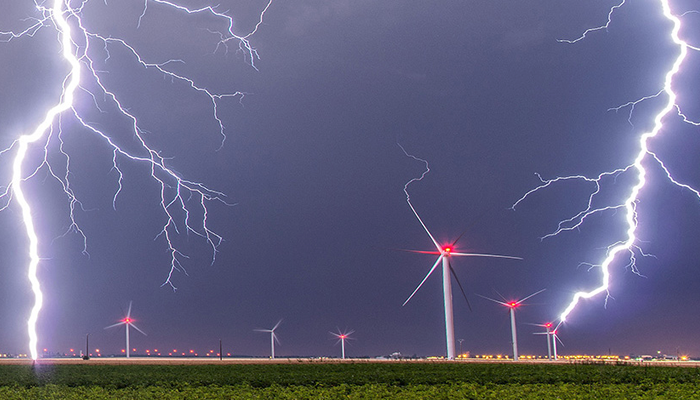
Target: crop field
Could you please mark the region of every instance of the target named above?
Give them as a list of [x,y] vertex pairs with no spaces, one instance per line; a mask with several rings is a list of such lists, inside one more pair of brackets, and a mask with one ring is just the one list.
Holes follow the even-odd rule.
[[373,398],[434,399],[520,399],[524,398],[555,399],[599,398],[603,399],[700,398],[700,370],[696,367],[690,368],[628,365],[471,363],[453,362],[352,362],[338,363],[289,361],[274,363],[170,364],[102,364],[87,362],[61,363],[21,363],[0,365],[0,399],[286,399],[362,399]]

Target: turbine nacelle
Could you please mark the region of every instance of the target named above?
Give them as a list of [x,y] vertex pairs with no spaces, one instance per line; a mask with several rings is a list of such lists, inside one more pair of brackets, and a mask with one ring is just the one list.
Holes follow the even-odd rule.
[[[542,289],[525,297],[518,300],[502,301],[491,298],[485,296],[479,295],[478,296],[493,302],[507,307],[512,310],[524,305],[524,302],[534,296],[541,293],[547,289]],[[548,324],[551,326],[551,323]]]

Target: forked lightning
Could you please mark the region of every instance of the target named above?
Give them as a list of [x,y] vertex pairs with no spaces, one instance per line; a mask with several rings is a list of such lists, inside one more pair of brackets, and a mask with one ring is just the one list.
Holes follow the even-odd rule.
[[[559,183],[576,180],[594,184],[588,199],[587,207],[568,219],[561,221],[556,229],[543,237],[548,237],[579,228],[587,218],[608,210],[615,210],[624,213],[626,233],[623,238],[609,246],[604,259],[598,266],[601,272],[600,284],[591,290],[577,292],[559,317],[559,324],[564,323],[582,299],[588,299],[605,292],[609,297],[609,289],[612,263],[626,256],[628,265],[635,273],[639,273],[636,266],[636,256],[644,255],[638,244],[637,231],[639,217],[636,206],[640,198],[640,193],[646,184],[647,167],[655,164],[672,183],[691,192],[700,199],[700,192],[689,185],[675,179],[660,157],[649,148],[649,141],[663,133],[665,119],[677,117],[689,124],[699,125],[684,114],[673,86],[676,75],[681,71],[689,51],[700,51],[699,47],[691,45],[679,36],[682,26],[682,20],[689,12],[677,17],[672,11],[668,0],[658,0],[659,12],[672,23],[672,28],[668,36],[678,49],[678,54],[665,74],[663,87],[658,93],[622,105],[631,109],[640,102],[652,98],[665,97],[666,101],[663,107],[653,118],[654,124],[651,130],[642,134],[637,142],[638,150],[632,164],[591,177],[580,175],[559,177],[545,180],[540,177],[541,184],[526,193],[512,205],[514,209],[536,192]],[[621,174],[634,174],[635,182],[622,202],[598,207],[593,206],[594,201],[601,192],[606,179],[613,179]],[[624,0],[610,9],[606,25],[586,30],[580,37],[572,40],[559,40],[563,42],[573,44],[585,39],[591,39],[590,34],[607,29],[614,20],[615,12],[626,5]]]
[[[124,176],[119,167],[120,162],[129,161],[147,165],[153,181],[160,189],[160,208],[163,214],[164,223],[158,237],[164,238],[170,259],[170,268],[163,284],[175,288],[172,279],[175,271],[186,273],[181,261],[187,257],[178,248],[173,238],[183,232],[199,235],[211,247],[213,264],[222,238],[209,227],[207,203],[214,201],[229,205],[223,193],[212,189],[200,182],[187,179],[170,167],[166,158],[148,142],[134,112],[129,110],[119,99],[116,89],[104,82],[107,72],[96,67],[96,60],[107,62],[112,55],[109,51],[119,48],[131,57],[134,64],[153,71],[198,93],[202,101],[210,103],[212,118],[218,123],[222,146],[226,136],[218,108],[222,99],[243,97],[241,92],[219,93],[199,84],[187,76],[174,72],[170,67],[182,60],[165,60],[150,63],[137,49],[125,40],[90,31],[84,13],[89,1],[53,0],[50,7],[43,1],[35,0],[36,15],[26,19],[27,27],[17,31],[0,31],[0,41],[5,42],[35,38],[41,29],[54,30],[59,37],[60,59],[70,67],[66,75],[56,77],[56,83],[63,88],[55,106],[48,110],[33,132],[20,135],[1,155],[13,154],[12,177],[0,195],[0,209],[6,209],[13,200],[20,208],[28,239],[28,273],[35,299],[28,321],[29,349],[32,359],[38,359],[36,325],[44,298],[36,272],[40,261],[39,238],[31,207],[39,207],[42,201],[29,199],[22,185],[43,170],[59,182],[69,202],[70,227],[66,233],[75,232],[82,238],[84,254],[88,251],[87,238],[77,221],[75,211],[82,206],[75,194],[71,180],[70,158],[63,145],[68,133],[65,121],[71,119],[103,141],[104,146],[111,151],[113,169],[116,173],[116,187],[113,204],[116,209],[116,200],[121,192]],[[159,12],[168,9],[172,12],[187,14],[206,14],[226,29],[210,29],[216,38],[211,52],[237,42],[237,50],[242,51],[253,68],[258,55],[249,40],[259,27],[271,1],[260,11],[259,20],[251,32],[239,34],[233,32],[233,18],[211,6],[192,9],[165,0],[144,0],[142,13],[133,26],[139,27],[147,14],[152,12],[148,4],[159,4]],[[136,146],[132,143],[129,148],[120,145],[116,134],[87,119],[86,104],[92,104],[92,110],[104,113],[107,108],[114,110],[119,117],[128,121]],[[51,149],[57,147],[62,165],[55,165],[57,157],[50,157]],[[27,155],[36,150],[44,154],[38,160]],[[89,102],[76,102],[76,96],[86,94]]]

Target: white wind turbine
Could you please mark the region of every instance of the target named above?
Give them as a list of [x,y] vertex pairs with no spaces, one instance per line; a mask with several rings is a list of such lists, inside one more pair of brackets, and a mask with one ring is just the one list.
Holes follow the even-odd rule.
[[533,325],[546,328],[546,332],[538,332],[534,334],[546,335],[547,339],[548,355],[548,359],[552,361],[552,347],[553,349],[553,360],[557,360],[558,357],[557,352],[557,341],[561,342],[557,335],[558,326],[553,328],[553,324],[550,322],[543,324],[535,324]]
[[563,344],[559,338],[558,337],[557,332],[558,326],[551,331],[551,332],[553,352],[553,359],[556,361],[558,359],[557,348],[557,341],[558,341]]
[[133,319],[131,318],[132,302],[130,302],[127,314],[124,319],[117,323],[106,327],[103,329],[109,329],[118,326],[122,325],[126,325],[126,358],[130,358],[130,349],[129,332],[129,328],[132,327],[142,334],[146,336],[146,333],[144,332],[133,323]]
[[281,323],[283,321],[280,319],[275,326],[271,329],[255,329],[255,331],[260,332],[266,332],[270,333],[271,347],[271,354],[270,358],[273,359],[275,358],[275,342],[280,343],[275,333],[275,331]]
[[450,260],[452,256],[484,257],[497,258],[516,259],[520,260],[523,258],[518,257],[488,254],[454,252],[454,246],[464,233],[461,235],[451,244],[444,246],[439,245],[418,214],[411,202],[408,190],[409,185],[416,181],[421,181],[430,170],[427,160],[409,154],[401,145],[397,143],[406,156],[425,164],[425,169],[419,178],[413,178],[404,185],[404,192],[406,196],[406,200],[414,214],[432,241],[437,251],[425,251],[407,250],[411,252],[425,254],[434,254],[439,256],[430,270],[418,286],[403,304],[405,306],[420,288],[437,267],[442,261],[443,288],[445,319],[446,342],[447,350],[447,358],[451,360],[455,358],[455,350],[454,327],[452,293],[451,280],[450,273],[454,276],[466,300],[466,295],[451,264]]
[[436,251],[405,250],[414,253],[439,255],[434,264],[427,274],[413,292],[403,304],[405,306],[411,299],[437,267],[442,263],[443,289],[447,354],[447,359],[455,359],[454,323],[452,293],[451,274],[454,276],[459,286],[466,298],[463,288],[457,277],[455,272],[451,265],[451,257],[455,256],[476,257],[500,258],[521,260],[523,258],[518,257],[501,255],[474,253],[463,253],[454,251],[454,246],[463,234],[458,237],[453,243],[443,246],[439,245],[415,210],[409,201],[409,205],[434,244]]
[[342,359],[345,359],[345,340],[350,338],[348,337],[356,331],[352,330],[347,332],[341,332],[338,328],[338,333],[333,332],[329,332],[338,339],[341,343],[341,351]]
[[517,336],[515,318],[515,310],[522,305],[524,301],[542,292],[547,289],[542,289],[523,298],[519,300],[511,301],[501,301],[497,300],[484,296],[478,295],[483,298],[502,305],[508,307],[510,316],[511,328],[512,343],[513,353],[513,360],[517,361],[519,358],[517,340]]

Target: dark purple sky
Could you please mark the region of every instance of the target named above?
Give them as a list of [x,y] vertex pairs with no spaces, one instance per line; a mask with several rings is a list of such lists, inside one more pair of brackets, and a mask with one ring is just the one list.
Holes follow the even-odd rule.
[[[663,96],[638,105],[629,124],[628,109],[615,112],[608,109],[658,92],[678,50],[669,39],[671,24],[661,16],[659,1],[631,1],[614,14],[611,26],[573,45],[558,43],[604,23],[613,2],[497,1],[321,1],[273,2],[251,43],[258,51],[257,72],[236,48],[214,53],[221,23],[209,17],[188,17],[151,2],[140,28],[136,28],[143,1],[104,2],[91,0],[84,9],[84,23],[90,30],[129,41],[147,62],[183,59],[172,68],[215,92],[248,92],[243,100],[222,100],[218,107],[228,135],[224,147],[217,151],[221,139],[207,98],[155,72],[140,68],[124,49],[111,48],[109,61],[99,56],[104,79],[138,119],[150,142],[180,175],[226,193],[234,207],[210,203],[210,227],[225,238],[213,267],[206,243],[194,234],[178,239],[190,259],[183,262],[189,274],[175,273],[177,292],[162,286],[170,265],[164,241],[156,237],[164,222],[158,202],[158,187],[148,179],[148,168],[122,160],[124,188],[112,210],[116,181],[109,148],[67,116],[63,124],[65,148],[72,158],[71,183],[85,210],[75,217],[88,237],[90,257],[81,256],[81,238],[75,234],[58,238],[68,226],[68,202],[43,169],[26,184],[42,234],[40,276],[47,298],[40,319],[40,347],[56,351],[82,347],[86,332],[103,353],[118,353],[123,347],[123,329],[106,330],[134,300],[133,317],[148,336],[132,334],[132,347],[213,349],[222,338],[229,353],[262,356],[269,354],[269,337],[252,329],[272,327],[280,318],[278,355],[339,355],[340,347],[328,332],[352,328],[355,339],[346,348],[348,356],[402,354],[443,355],[445,346],[440,276],[435,274],[405,307],[401,306],[434,262],[434,257],[392,251],[396,248],[432,250],[432,243],[407,205],[402,186],[423,172],[423,165],[405,156],[397,144],[430,163],[431,173],[409,187],[413,204],[437,240],[449,242],[468,229],[458,244],[459,250],[523,256],[523,262],[460,258],[454,265],[470,297],[473,313],[455,291],[455,335],[471,353],[510,352],[508,312],[474,295],[520,297],[547,288],[518,313],[520,353],[545,353],[544,339],[528,324],[555,320],[577,290],[594,288],[601,272],[579,264],[601,262],[607,246],[624,237],[623,212],[608,211],[589,219],[581,228],[541,242],[539,238],[585,206],[591,184],[567,183],[537,193],[513,211],[508,208],[543,178],[574,174],[592,176],[631,164],[638,150],[637,140],[666,100]],[[622,257],[615,263],[607,308],[604,295],[581,303],[560,331],[564,353],[700,353],[697,337],[700,272],[695,258],[700,220],[700,199],[666,181],[657,165],[649,163],[648,183],[639,198],[639,246],[654,257],[636,257],[642,277],[633,274]],[[21,133],[33,130],[47,108],[57,101],[66,67],[60,56],[56,32],[49,26],[32,36],[0,44],[0,146],[7,147]],[[27,352],[26,320],[32,301],[25,275],[26,244],[16,203],[0,214],[0,352]],[[668,117],[666,129],[650,145],[679,180],[700,188],[697,160],[700,129]],[[685,114],[699,121],[700,53],[691,51],[675,86]],[[238,34],[250,31],[266,1],[240,2],[223,0],[218,7],[234,17]],[[128,126],[118,116],[98,113],[83,91],[78,108],[114,137],[128,137]],[[31,3],[11,5],[0,14],[0,31],[24,29],[35,12]],[[617,203],[627,195],[633,176],[623,175],[609,182],[601,199]],[[683,37],[700,46],[700,13],[685,14]],[[9,182],[13,152],[0,157],[0,183]],[[692,1],[671,1],[677,16],[700,5]],[[207,3],[188,0],[188,7]]]

